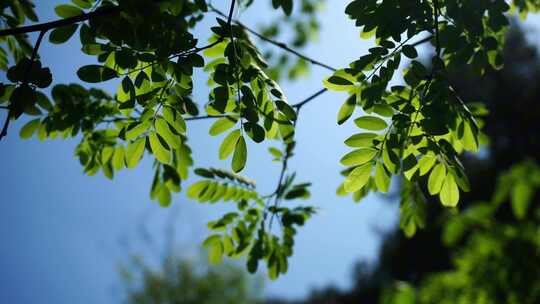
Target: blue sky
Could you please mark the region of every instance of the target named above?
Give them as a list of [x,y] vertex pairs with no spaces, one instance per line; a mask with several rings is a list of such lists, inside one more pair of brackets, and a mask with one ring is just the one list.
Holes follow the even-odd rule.
[[[173,207],[164,209],[149,200],[148,193],[153,174],[150,159],[145,159],[137,169],[121,171],[111,182],[100,174],[92,177],[83,175],[81,166],[72,154],[78,139],[45,141],[19,139],[17,133],[23,122],[12,123],[10,135],[0,143],[2,202],[0,206],[0,303],[119,303],[122,289],[117,271],[118,263],[126,260],[129,254],[138,254],[156,262],[163,253],[167,223],[174,223],[178,254],[193,256],[198,253],[198,246],[207,234],[206,223],[228,210],[228,206],[202,205],[190,201],[182,194],[173,196]],[[299,233],[288,273],[277,281],[266,283],[266,294],[295,298],[305,296],[312,287],[333,284],[343,287],[348,286],[353,264],[359,260],[373,261],[380,241],[380,232],[394,226],[397,220],[397,202],[372,195],[359,204],[335,196],[335,189],[341,181],[339,159],[347,150],[342,141],[355,131],[353,124],[337,127],[336,114],[344,99],[342,94],[326,93],[302,109],[297,132],[298,149],[289,166],[298,172],[300,179],[314,182],[311,202],[321,210]],[[360,40],[357,29],[344,15],[345,0],[332,0],[321,15],[322,31],[319,40],[302,52],[333,66],[342,67],[366,52],[371,43]],[[93,58],[81,55],[77,38],[62,46],[43,45],[41,51],[42,61],[52,69],[56,83],[79,82],[74,72],[82,65],[94,62]],[[228,167],[229,163],[218,161],[216,152],[221,138],[210,138],[207,132],[210,122],[190,122],[189,134],[197,166]],[[249,145],[249,158],[245,175],[255,179],[263,193],[270,192],[275,185],[279,170],[266,151],[268,145]],[[299,101],[321,88],[321,80],[328,75],[328,71],[314,67],[309,77],[299,82],[282,84],[291,102]],[[237,16],[246,24],[254,26],[269,12],[265,6],[257,6]],[[43,22],[55,19],[53,7],[63,1],[39,1],[37,10]],[[208,91],[205,75],[196,75],[195,100],[203,105]],[[205,38],[209,34],[210,18],[198,31]],[[143,240],[141,230],[151,236],[151,240]],[[115,83],[107,83],[102,88],[112,90]],[[225,8],[227,1],[220,1]]]

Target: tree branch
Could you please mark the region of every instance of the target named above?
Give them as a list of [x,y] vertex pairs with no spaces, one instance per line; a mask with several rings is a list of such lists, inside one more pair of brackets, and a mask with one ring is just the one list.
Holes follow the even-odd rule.
[[304,100],[293,105],[291,106],[295,108],[296,108],[297,112],[299,111],[301,107],[310,102],[327,91],[329,90],[325,88],[323,88],[305,99]]
[[0,32],[0,37],[22,34],[33,32],[40,32],[47,31],[51,29],[60,27],[88,20],[97,17],[104,16],[120,12],[121,8],[117,6],[110,7],[99,9],[95,11],[68,18],[58,20],[50,22],[8,29],[2,30]]
[[[266,37],[254,30],[237,20],[232,20],[235,24],[243,28],[250,33],[262,40],[272,44],[288,52],[293,54],[298,57],[307,61],[314,65],[317,65],[331,71],[335,71],[338,69],[331,67],[331,66],[309,57],[291,48],[286,44],[282,42],[271,39]],[[209,4],[210,9],[215,13],[223,17],[229,17],[216,8]]]
[[192,121],[199,120],[212,119],[228,117],[228,115],[207,115],[205,116],[197,116],[184,118],[185,121]]

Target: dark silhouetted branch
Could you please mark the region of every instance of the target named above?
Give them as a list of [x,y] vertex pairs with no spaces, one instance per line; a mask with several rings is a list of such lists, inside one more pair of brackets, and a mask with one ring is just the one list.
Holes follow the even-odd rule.
[[50,22],[20,27],[2,30],[0,32],[0,37],[22,34],[34,32],[41,32],[60,27],[69,25],[80,22],[86,21],[93,18],[98,17],[105,16],[116,13],[120,12],[121,10],[119,6],[111,6],[113,7],[102,8],[95,11],[68,18],[58,20]]
[[[309,57],[291,48],[285,43],[268,38],[254,30],[237,20],[233,20],[234,23],[243,28],[250,33],[262,40],[272,44],[288,52],[293,54],[298,57],[311,63],[312,64],[320,66],[324,68],[332,71],[336,71],[337,69],[319,61]],[[217,14],[224,17],[228,17],[224,13],[212,6],[210,6],[211,10]]]

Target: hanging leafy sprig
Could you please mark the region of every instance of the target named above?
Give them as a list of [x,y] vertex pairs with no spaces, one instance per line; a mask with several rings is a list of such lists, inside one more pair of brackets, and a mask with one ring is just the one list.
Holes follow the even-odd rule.
[[[349,92],[349,96],[338,113],[338,124],[344,123],[353,115],[356,108],[360,107],[364,113],[353,121],[363,131],[348,138],[344,143],[356,149],[341,158],[341,163],[348,167],[344,172],[346,179],[338,190],[339,194],[354,193],[355,198],[359,199],[371,191],[387,192],[393,175],[401,176],[409,182],[418,182],[422,176],[428,176],[427,188],[431,195],[438,195],[442,205],[455,207],[459,200],[459,190],[468,191],[469,184],[458,156],[464,150],[477,151],[480,144],[480,127],[476,117],[472,114],[448,82],[445,75],[446,68],[456,63],[457,54],[453,52],[452,43],[458,39],[464,48],[477,49],[476,54],[469,53],[468,57],[494,53],[486,56],[495,58],[500,50],[485,46],[485,42],[501,36],[501,31],[507,23],[497,15],[509,9],[503,5],[484,8],[492,13],[488,16],[477,15],[475,20],[486,20],[486,32],[473,31],[476,36],[471,36],[475,25],[469,24],[459,15],[450,24],[446,18],[455,14],[454,1],[388,1],[353,1],[345,10],[362,30],[364,39],[375,35],[377,46],[370,49],[368,54],[350,64],[349,68],[337,71],[334,75],[325,80],[325,85],[328,89]],[[430,68],[415,60],[418,54],[412,40],[423,33],[427,34],[436,50]],[[388,87],[404,56],[412,60],[404,72],[405,85]],[[485,65],[499,67],[496,61],[476,62],[482,71]],[[463,31],[449,32],[452,28],[461,27]],[[467,35],[464,40],[451,34]],[[408,228],[409,234],[413,233],[413,228]]]

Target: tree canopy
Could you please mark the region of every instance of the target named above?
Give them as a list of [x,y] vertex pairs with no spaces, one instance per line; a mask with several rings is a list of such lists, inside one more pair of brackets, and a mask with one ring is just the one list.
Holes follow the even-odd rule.
[[[502,53],[509,15],[515,13],[524,16],[539,9],[540,4],[533,0],[353,0],[346,7],[344,16],[354,21],[364,39],[374,39],[374,47],[344,68],[337,69],[302,54],[297,49],[306,45],[319,27],[316,14],[321,2],[316,0],[272,0],[272,7],[284,14],[268,27],[255,31],[233,18],[236,10],[249,8],[254,0],[230,0],[224,13],[205,0],[74,0],[56,7],[57,21],[38,23],[38,17],[30,0],[3,0],[1,4],[0,43],[0,68],[5,71],[6,81],[0,85],[0,106],[7,114],[0,137],[8,136],[10,122],[25,116],[36,116],[20,129],[20,138],[76,137],[81,140],[75,152],[86,174],[93,175],[100,171],[111,180],[118,170],[135,167],[144,156],[154,160],[155,176],[150,188],[150,197],[165,207],[171,204],[172,194],[184,188],[188,197],[202,203],[233,201],[238,209],[208,224],[212,233],[203,244],[208,248],[210,263],[220,263],[224,257],[246,257],[248,271],[255,272],[261,260],[266,263],[270,278],[276,278],[288,269],[287,259],[293,252],[295,233],[316,211],[312,205],[283,205],[286,200],[309,199],[311,183],[298,182],[287,164],[295,151],[295,128],[302,109],[328,90],[348,92],[348,97],[337,109],[337,124],[354,123],[359,129],[344,142],[352,150],[341,158],[344,179],[336,195],[351,195],[356,202],[371,192],[389,192],[391,180],[402,183],[400,227],[409,237],[425,225],[426,195],[436,197],[444,207],[457,208],[461,195],[472,188],[459,156],[466,151],[475,152],[488,141],[481,131],[487,111],[482,103],[473,103],[450,83],[448,72],[466,63],[474,73],[481,75],[490,69],[501,69],[504,63]],[[55,84],[49,96],[43,91],[54,83],[54,76],[39,58],[39,49],[47,33],[50,44],[62,44],[78,34],[84,54],[96,56],[96,64],[79,67],[77,74],[81,81],[90,84],[117,80],[117,90],[113,93],[78,84]],[[256,187],[256,182],[241,174],[248,160],[247,142],[274,141],[282,148],[270,148],[269,152],[281,165],[276,187],[266,194]],[[194,167],[198,156],[191,153],[188,134],[189,122],[197,119],[214,119],[208,136],[225,135],[216,154],[230,164],[218,169]],[[305,71],[307,64],[320,65],[331,72],[318,91],[303,101],[289,102],[278,82],[286,77],[294,78]],[[194,102],[192,96],[194,69],[200,69],[208,75],[208,102]],[[289,54],[284,58],[263,54],[252,40],[253,35],[267,41]],[[194,29],[203,19],[216,17],[209,42],[202,42],[194,34]],[[290,43],[276,41],[273,37],[284,27],[292,27],[296,32]],[[432,45],[429,63],[420,61],[417,49],[418,45]],[[192,172],[201,179],[191,185],[182,185]],[[25,36],[31,32],[40,33],[33,46]],[[402,84],[395,84],[400,68],[404,66]]]

